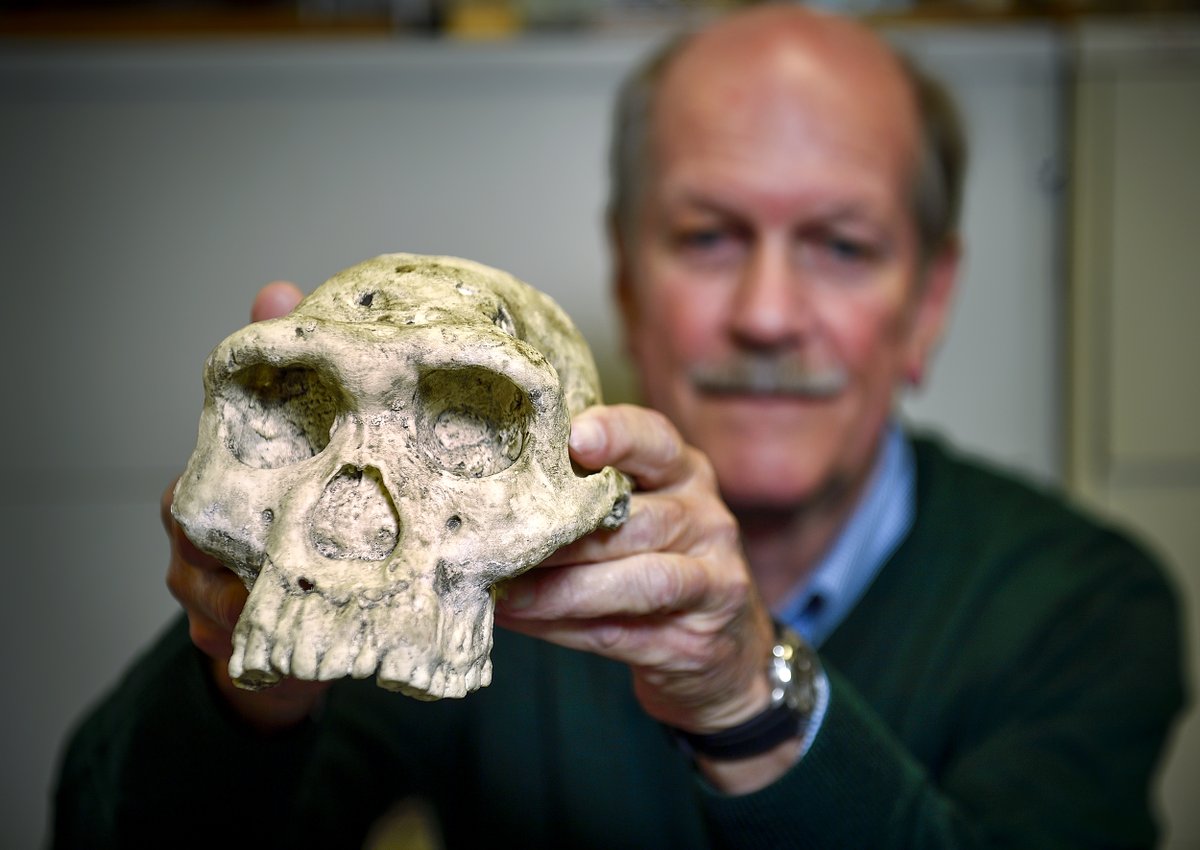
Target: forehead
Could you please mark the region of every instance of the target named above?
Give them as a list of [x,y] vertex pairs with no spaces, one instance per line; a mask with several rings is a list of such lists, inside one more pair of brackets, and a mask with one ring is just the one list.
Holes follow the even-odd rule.
[[757,188],[768,194],[807,191],[819,195],[836,190],[884,196],[875,200],[906,200],[917,148],[918,129],[914,96],[896,58],[871,34],[855,32],[814,33],[805,28],[757,30],[743,27],[743,31],[716,31],[697,36],[667,68],[657,94],[652,120],[652,151],[659,174],[676,183],[702,175],[732,187]]

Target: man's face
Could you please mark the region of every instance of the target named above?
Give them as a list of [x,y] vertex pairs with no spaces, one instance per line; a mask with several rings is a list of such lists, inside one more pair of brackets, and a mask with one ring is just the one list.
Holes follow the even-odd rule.
[[919,285],[918,242],[909,199],[916,133],[911,97],[900,80],[870,80],[871,70],[842,70],[793,51],[731,63],[677,61],[664,80],[653,124],[653,150],[635,237],[625,248],[620,292],[631,351],[639,368],[646,403],[663,411],[713,461],[725,499],[740,510],[792,508],[832,495],[856,492],[868,475],[897,384],[921,370],[946,305]]

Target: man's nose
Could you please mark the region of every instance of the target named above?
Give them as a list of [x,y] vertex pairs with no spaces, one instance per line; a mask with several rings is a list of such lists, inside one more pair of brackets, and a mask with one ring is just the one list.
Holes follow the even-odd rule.
[[741,270],[730,318],[730,330],[740,344],[754,348],[779,348],[798,344],[803,337],[813,329],[816,317],[810,283],[801,268],[793,262],[786,245],[764,240],[754,246]]

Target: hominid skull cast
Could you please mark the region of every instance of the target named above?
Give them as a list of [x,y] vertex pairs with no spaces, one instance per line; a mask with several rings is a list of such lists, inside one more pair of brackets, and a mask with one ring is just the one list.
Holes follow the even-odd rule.
[[629,482],[612,467],[590,475],[574,469],[566,451],[571,415],[600,401],[598,377],[587,345],[564,313],[550,298],[503,272],[461,259],[395,254],[375,258],[342,272],[313,292],[288,316],[247,326],[229,337],[210,354],[204,371],[205,399],[197,446],[175,491],[173,513],[192,542],[234,569],[251,591],[233,637],[229,674],[241,687],[265,688],[287,675],[312,680],[375,676],[381,686],[426,699],[463,695],[490,682],[494,584],[537,564],[558,548],[600,526],[617,527],[627,514]]

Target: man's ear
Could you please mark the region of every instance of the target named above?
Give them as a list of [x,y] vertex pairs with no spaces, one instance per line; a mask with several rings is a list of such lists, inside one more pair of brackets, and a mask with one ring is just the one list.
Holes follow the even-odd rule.
[[933,353],[940,341],[948,321],[956,287],[961,256],[961,243],[956,235],[946,241],[926,266],[912,317],[905,355],[904,376],[911,386],[918,386],[923,382]]

